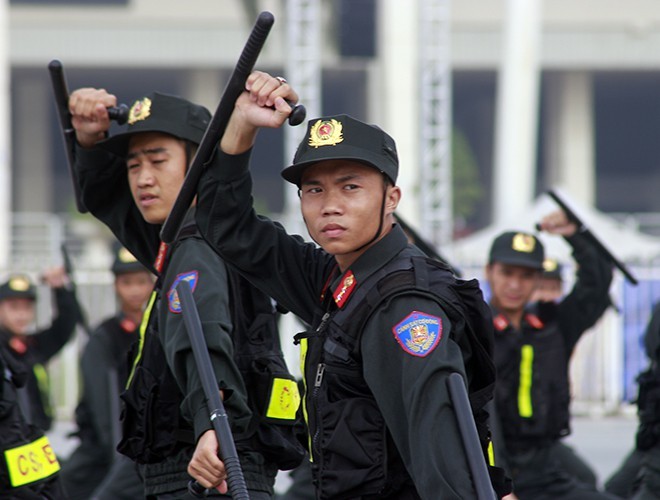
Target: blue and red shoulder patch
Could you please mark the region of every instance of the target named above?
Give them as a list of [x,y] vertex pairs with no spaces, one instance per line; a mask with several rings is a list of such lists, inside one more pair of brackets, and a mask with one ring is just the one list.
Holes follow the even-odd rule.
[[198,271],[195,270],[179,274],[174,281],[168,292],[167,291],[168,307],[169,311],[179,314],[182,310],[180,300],[176,288],[179,283],[184,280],[189,281],[192,290],[194,293],[198,280]]
[[413,311],[400,322],[392,328],[395,338],[404,351],[414,356],[425,357],[435,349],[442,337],[443,330],[442,321],[440,317],[435,316],[421,312]]

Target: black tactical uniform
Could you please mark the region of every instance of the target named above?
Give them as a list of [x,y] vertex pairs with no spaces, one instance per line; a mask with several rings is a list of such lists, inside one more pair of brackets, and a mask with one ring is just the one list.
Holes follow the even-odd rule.
[[[53,288],[56,311],[53,321],[49,327],[30,335],[17,336],[0,325],[0,341],[14,361],[22,365],[28,375],[25,386],[18,391],[19,403],[27,420],[44,431],[50,430],[53,418],[49,394],[49,380],[45,366],[50,359],[55,356],[70,339],[75,329],[78,307],[74,293],[66,288]],[[0,287],[0,300],[12,297],[24,297],[32,300],[36,300],[36,290],[25,276],[15,276]]]
[[638,376],[639,392],[637,401],[640,424],[638,428],[635,447],[626,458],[621,466],[606,482],[606,490],[623,498],[632,498],[636,500],[660,500],[660,342],[660,301],[654,307],[644,337],[645,350],[650,362],[649,368]]
[[[578,267],[576,283],[572,291],[559,303],[539,303],[528,305],[519,330],[493,307],[493,319],[495,330],[495,360],[498,376],[495,395],[496,408],[503,440],[499,447],[496,439],[495,450],[503,453],[503,458],[513,479],[515,494],[521,499],[560,498],[607,498],[578,482],[564,471],[555,454],[560,439],[570,433],[570,417],[569,412],[570,390],[568,377],[570,357],[581,335],[596,322],[610,303],[608,292],[612,276],[611,265],[578,233],[566,239],[571,246]],[[542,270],[543,250],[541,243],[532,235],[510,232],[497,237],[491,249],[490,261],[523,266]],[[523,236],[533,243],[530,250],[515,245]]]
[[[76,421],[78,429],[75,434],[80,439],[80,444],[62,465],[62,478],[69,500],[97,498],[120,499],[130,499],[142,496],[143,486],[135,465],[125,466],[115,449],[120,437],[119,423],[120,392],[125,386],[128,376],[128,352],[138,337],[138,324],[120,312],[114,316],[103,321],[91,335],[84,349],[81,360],[81,372],[83,387],[82,397],[76,409]],[[113,275],[148,271],[123,248],[118,253],[112,267]],[[102,491],[97,490],[100,484],[108,475],[113,467],[122,467],[122,477],[116,477],[111,484],[107,482]],[[106,491],[112,487],[112,492]]]
[[[355,339],[345,333],[353,326],[334,322],[343,310],[365,302],[362,292],[389,263],[398,262],[421,252],[410,246],[403,231],[397,226],[363,253],[345,272],[340,272],[333,256],[298,237],[288,235],[280,225],[253,213],[251,194],[252,186],[248,169],[249,153],[233,156],[218,152],[218,162],[206,170],[199,187],[197,220],[200,230],[225,259],[240,270],[245,276],[312,327],[310,331],[295,336],[300,342],[306,389],[306,415],[309,427],[312,467],[319,498],[475,499],[475,495],[463,447],[446,386],[447,376],[454,371],[467,376],[461,347],[446,312],[437,301],[411,290],[373,307]],[[394,182],[398,167],[394,141],[380,130],[344,115],[310,122],[305,142],[320,130],[343,127],[342,140],[316,148],[301,143],[293,166],[283,172],[284,178],[297,184],[306,161],[320,161],[331,158],[358,159],[385,172]]]
[[[205,399],[175,290],[176,285],[182,278],[190,281],[219,388],[225,390],[225,406],[235,438],[247,433],[251,413],[247,405],[244,382],[233,359],[226,267],[219,257],[199,236],[191,235],[172,244],[166,255],[166,264],[157,284],[158,296],[147,309],[148,327],[144,348],[137,356],[138,362],[124,397],[129,416],[124,422],[124,435],[119,451],[146,463],[143,469],[146,495],[158,495],[185,490],[190,479],[186,469],[199,436],[211,428]],[[142,105],[140,118],[130,125],[127,133],[116,136],[92,149],[76,148],[76,168],[84,203],[91,213],[107,225],[121,242],[145,265],[152,268],[158,254],[160,226],[145,222],[132,198],[128,184],[125,160],[109,151],[125,155],[129,134],[147,131],[168,133],[198,144],[211,117],[207,110],[176,97],[154,94],[149,97],[149,106],[144,106],[146,99],[136,102],[132,108],[133,115]],[[248,443],[236,438],[236,444],[248,489],[255,495],[272,495],[276,468]],[[160,395],[152,414],[144,419],[144,407],[154,391]],[[152,366],[150,362],[155,356],[167,358],[167,365]],[[190,210],[185,226],[192,224],[194,209]],[[145,442],[144,435],[156,435],[153,442]]]
[[0,498],[35,499],[48,498],[54,500],[65,500],[59,476],[59,464],[52,448],[42,430],[28,423],[19,407],[17,389],[23,387],[29,375],[25,366],[17,362],[4,345],[0,345],[0,454],[3,458],[0,464]]

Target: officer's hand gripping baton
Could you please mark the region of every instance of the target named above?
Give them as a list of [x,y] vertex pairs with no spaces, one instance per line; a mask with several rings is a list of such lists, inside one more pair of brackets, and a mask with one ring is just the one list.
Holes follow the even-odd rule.
[[[214,373],[204,337],[198,312],[193,297],[189,281],[183,280],[176,287],[181,305],[184,321],[190,340],[195,360],[206,399],[211,421],[218,440],[219,448],[219,456],[226,467],[228,489],[233,499],[249,500],[247,489],[226,413]],[[206,496],[206,491],[199,483],[192,481],[188,485],[189,493],[193,496],[199,498]]]
[[[69,109],[69,95],[62,63],[58,60],[54,59],[49,63],[48,68],[50,76],[61,129],[65,144],[65,151],[70,174],[73,184],[76,206],[79,212],[84,213],[88,211],[83,202],[81,196],[74,167],[74,148],[76,139]],[[121,106],[108,108],[108,112],[110,119],[115,120],[120,124],[126,123],[128,113],[128,109],[126,105],[119,105]]]
[[[547,193],[561,208],[565,213],[568,219],[578,226],[578,231],[585,236],[588,240],[598,251],[602,255],[623,273],[632,285],[638,285],[638,280],[632,274],[623,262],[619,261],[594,233],[591,232],[574,210],[570,208],[565,200],[564,201],[556,190],[548,190]],[[537,224],[537,229],[540,230],[540,224]]]
[[[245,83],[253,68],[274,22],[274,17],[270,12],[264,11],[259,15],[244,47],[234,70],[227,83],[220,101],[199,145],[196,153],[191,163],[178,196],[169,214],[162,227],[160,235],[163,242],[169,244],[175,240],[185,216],[197,192],[197,187],[205,166],[211,158],[216,147],[226,128],[234,108],[235,102],[245,89]],[[305,119],[306,111],[303,105],[296,105],[289,117],[289,124],[297,125]]]
[[465,450],[470,471],[477,495],[477,500],[496,500],[497,498],[492,486],[486,465],[485,458],[479,440],[477,431],[464,382],[462,376],[458,373],[451,373],[447,380],[447,385]]

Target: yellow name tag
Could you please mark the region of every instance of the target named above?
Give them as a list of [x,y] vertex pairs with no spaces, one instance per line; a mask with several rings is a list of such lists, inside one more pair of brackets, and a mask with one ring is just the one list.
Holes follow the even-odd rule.
[[300,396],[296,382],[292,380],[281,378],[274,378],[268,407],[266,417],[270,418],[290,420],[294,420],[300,403]]
[[60,470],[60,466],[47,437],[44,436],[31,443],[7,450],[4,453],[9,473],[10,481],[12,487],[17,487],[34,482],[49,477]]

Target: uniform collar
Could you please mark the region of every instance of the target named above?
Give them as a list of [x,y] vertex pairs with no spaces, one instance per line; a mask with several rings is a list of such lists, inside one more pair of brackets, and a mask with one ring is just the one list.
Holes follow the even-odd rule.
[[[545,324],[537,315],[531,312],[524,312],[522,320],[522,324],[523,328],[527,325],[536,330],[540,330],[544,328]],[[493,324],[496,332],[502,332],[512,327],[509,321],[503,314],[498,312],[495,308],[492,308],[493,312]]]
[[335,304],[340,308],[345,305],[358,285],[363,282],[397,255],[408,246],[408,240],[400,226],[395,224],[390,232],[364,252],[344,273],[340,274],[337,267],[333,272],[325,289],[331,289]]

